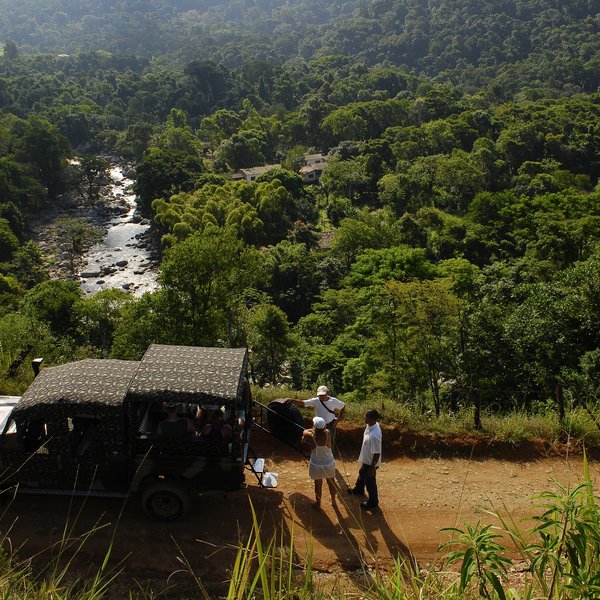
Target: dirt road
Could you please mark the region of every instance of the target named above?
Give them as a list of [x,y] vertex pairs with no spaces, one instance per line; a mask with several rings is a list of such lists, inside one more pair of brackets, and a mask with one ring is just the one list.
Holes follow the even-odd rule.
[[[512,460],[453,458],[411,458],[400,455],[391,446],[378,475],[381,509],[379,514],[364,513],[359,506],[360,499],[341,492],[336,511],[330,506],[328,491],[324,490],[323,511],[316,511],[311,506],[314,496],[306,461],[285,446],[259,437],[254,442],[267,461],[267,469],[278,473],[279,485],[276,489],[261,489],[251,474],[247,476],[248,489],[226,494],[214,493],[195,498],[191,515],[183,521],[173,524],[150,522],[141,511],[137,497],[127,501],[96,499],[70,501],[65,497],[20,496],[5,512],[0,523],[2,530],[22,557],[47,549],[35,562],[37,567],[45,564],[65,532],[74,539],[87,532],[96,530],[77,553],[73,571],[80,576],[94,570],[103,559],[113,539],[111,562],[123,569],[119,582],[125,588],[150,585],[154,590],[171,589],[174,598],[190,585],[191,577],[182,570],[183,556],[206,584],[215,587],[228,578],[239,540],[245,540],[251,524],[250,501],[257,512],[264,539],[277,530],[286,544],[292,539],[298,560],[302,561],[312,549],[314,568],[327,572],[356,569],[363,564],[386,564],[397,554],[412,554],[423,567],[430,564],[440,543],[446,539],[440,528],[481,520],[488,522],[491,518],[486,511],[507,508],[515,519],[531,515],[534,505],[533,496],[552,487],[552,478],[568,485],[581,480],[582,460],[579,456]],[[355,460],[359,449],[346,443],[339,452],[337,480],[342,490],[354,482],[358,468]],[[600,475],[600,464],[592,461],[591,470],[595,481]],[[75,553],[74,547],[65,556]]]

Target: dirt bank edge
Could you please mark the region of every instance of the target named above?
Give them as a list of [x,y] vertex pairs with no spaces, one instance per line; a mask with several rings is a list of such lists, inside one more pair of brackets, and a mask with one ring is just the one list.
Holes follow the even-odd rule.
[[[475,434],[425,433],[405,430],[398,426],[383,425],[384,451],[391,458],[406,456],[414,458],[428,457],[494,459],[519,461],[540,458],[563,457],[570,455],[583,455],[584,449],[588,457],[596,459],[600,458],[600,447],[594,446],[589,447],[580,440],[559,440],[550,442],[542,439],[526,439],[518,441],[507,441],[485,433]],[[336,442],[341,450],[358,452],[362,439],[363,428],[349,423],[340,423],[338,436]]]

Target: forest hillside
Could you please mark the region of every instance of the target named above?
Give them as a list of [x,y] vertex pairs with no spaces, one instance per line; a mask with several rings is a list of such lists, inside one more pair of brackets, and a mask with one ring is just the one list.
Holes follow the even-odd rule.
[[[89,356],[139,358],[150,343],[250,346],[256,382],[310,389],[322,382],[347,400],[381,399],[428,416],[475,410],[475,426],[481,411],[548,413],[561,422],[570,411],[595,415],[600,379],[600,246],[599,11],[595,1],[516,0],[360,1],[118,2],[0,0],[0,36],[5,39],[0,64],[0,332],[4,394],[20,392],[31,377],[24,367],[10,368],[24,352],[46,356],[49,363]],[[56,257],[43,254],[30,237],[30,220],[70,198],[93,204],[96,186],[105,174],[107,154],[135,164],[138,211],[151,221],[162,256],[158,290],[138,298],[117,289],[83,297],[75,270],[68,282],[48,279],[48,265]],[[86,251],[86,223],[72,223],[63,231],[69,253]],[[271,165],[255,178],[245,177],[241,170]]]

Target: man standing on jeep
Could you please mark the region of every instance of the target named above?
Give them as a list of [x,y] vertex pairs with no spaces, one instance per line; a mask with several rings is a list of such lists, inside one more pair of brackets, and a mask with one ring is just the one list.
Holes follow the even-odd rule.
[[335,442],[335,436],[337,423],[343,416],[345,409],[345,403],[336,398],[329,395],[328,386],[322,385],[318,387],[316,397],[305,400],[286,398],[284,402],[306,407],[314,407],[315,411],[315,415],[324,419],[327,427],[331,434],[332,444]]

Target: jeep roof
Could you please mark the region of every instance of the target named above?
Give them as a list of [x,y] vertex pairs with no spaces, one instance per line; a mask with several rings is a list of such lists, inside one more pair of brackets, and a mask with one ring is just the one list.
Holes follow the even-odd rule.
[[141,361],[127,392],[127,399],[158,399],[192,403],[215,402],[222,404],[234,402],[242,397],[247,366],[248,356],[246,348],[216,348],[162,345],[154,344],[149,347]]
[[13,407],[12,416],[35,413],[50,405],[59,405],[64,407],[83,404],[110,407],[121,406],[123,402],[141,400],[159,400],[196,403],[215,402],[222,404],[234,403],[242,397],[248,359],[247,349],[214,348],[162,345],[155,344],[150,346],[141,361],[130,361],[111,359],[88,359],[43,369],[35,379],[18,402],[14,399],[5,407],[7,414]]
[[108,407],[122,404],[130,382],[136,371],[139,363],[134,361],[90,359],[75,362],[43,369],[28,388],[13,412],[15,416],[23,412],[33,413],[45,406],[59,404],[63,406],[74,405],[102,405]]

